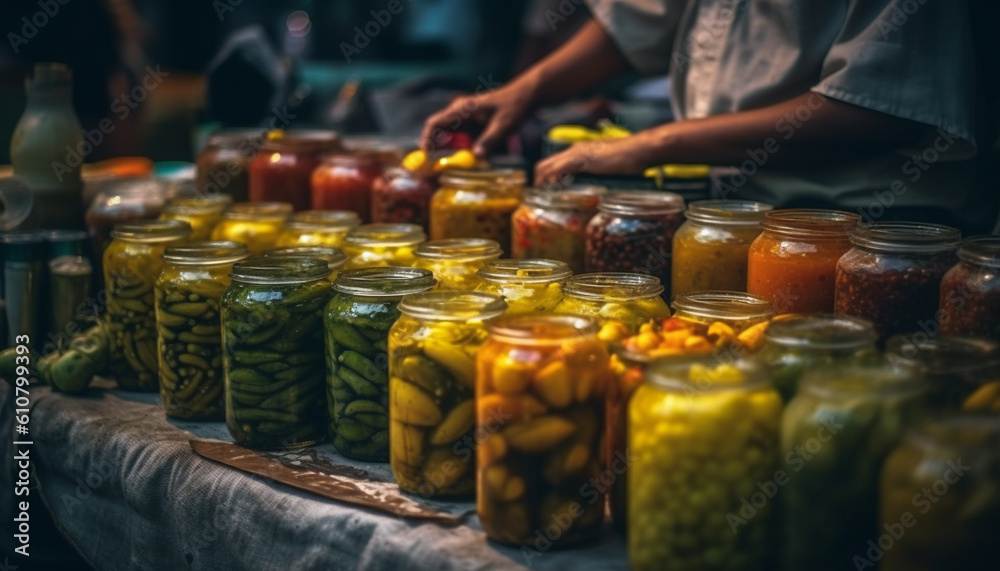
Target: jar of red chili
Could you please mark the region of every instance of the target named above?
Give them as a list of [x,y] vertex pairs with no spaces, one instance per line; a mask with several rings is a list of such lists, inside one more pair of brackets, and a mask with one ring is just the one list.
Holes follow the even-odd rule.
[[392,167],[384,170],[382,176],[375,179],[371,194],[371,218],[373,223],[405,223],[416,224],[426,229],[429,225],[430,200],[437,187],[434,177],[399,167]]
[[313,172],[322,160],[323,156],[340,150],[340,139],[335,133],[327,131],[290,131],[286,133],[275,131],[270,133],[260,152],[250,163],[249,194],[251,201],[283,201],[291,203],[296,210],[305,210],[310,208],[310,182]]
[[975,236],[965,240],[958,252],[959,262],[945,274],[940,287],[939,311],[940,329],[944,334],[987,337],[1000,340],[1000,236]]
[[918,330],[921,323],[933,321],[937,307],[941,279],[956,260],[955,253],[961,242],[961,234],[959,230],[945,226],[905,222],[888,222],[858,226],[851,237],[852,249],[839,260],[836,271],[835,298],[835,314],[860,317],[870,320],[881,337]]
[[586,230],[585,267],[587,272],[633,272],[650,274],[659,277],[666,290],[670,292],[672,240],[674,234],[683,222],[684,200],[680,195],[668,192],[646,191],[625,191],[609,193],[602,198],[598,213],[589,223]]
[[857,214],[828,210],[791,209],[768,212],[763,221],[764,231],[751,245],[748,254],[748,267],[747,292],[767,299],[778,314],[787,313],[833,313],[834,307],[836,269],[839,258],[851,249],[850,237],[861,218]]
[[263,130],[222,130],[211,135],[196,161],[196,186],[199,192],[207,195],[226,194],[232,197],[234,201],[241,202],[249,200],[249,168],[252,160],[263,143],[265,135]]
[[521,205],[513,214],[512,223],[513,240],[511,257],[516,259],[529,258],[552,259],[566,262],[575,273],[584,272],[586,233],[586,226],[596,213],[601,197],[606,191],[605,187],[589,186],[580,186],[560,190],[528,189]]
[[363,223],[370,222],[371,213],[371,199],[373,183],[381,176],[383,165],[381,156],[375,153],[366,151],[360,151],[352,153],[329,156],[313,173],[311,178],[312,208],[318,210],[345,210],[357,212]]

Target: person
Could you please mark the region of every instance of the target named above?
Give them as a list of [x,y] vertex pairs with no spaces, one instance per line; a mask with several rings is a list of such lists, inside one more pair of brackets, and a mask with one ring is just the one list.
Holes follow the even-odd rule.
[[996,11],[989,3],[939,0],[848,0],[837,2],[792,0],[588,0],[592,18],[559,49],[498,89],[458,98],[425,122],[420,145],[430,149],[451,128],[479,131],[473,150],[481,156],[507,136],[536,108],[571,98],[634,69],[647,75],[669,73],[672,80],[671,99],[677,121],[648,128],[623,139],[578,143],[535,164],[535,184],[565,183],[578,173],[634,175],[651,166],[669,163],[707,164],[727,168],[731,175],[721,177],[715,191],[720,197],[759,200],[781,207],[824,207],[858,211],[865,221],[904,219],[951,224],[968,233],[989,232],[996,221],[998,204],[997,115],[995,89],[995,40],[973,27],[994,20],[972,11]]

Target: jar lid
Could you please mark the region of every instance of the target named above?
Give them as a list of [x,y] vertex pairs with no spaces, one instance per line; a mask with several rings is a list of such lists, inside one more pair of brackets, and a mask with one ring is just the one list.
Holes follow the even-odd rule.
[[430,291],[405,297],[399,305],[399,310],[405,314],[420,319],[440,321],[457,321],[466,322],[475,320],[480,321],[493,318],[502,314],[506,310],[507,305],[500,296],[481,292],[439,291]]
[[313,258],[285,256],[277,257],[256,257],[236,262],[229,276],[235,281],[252,284],[271,285],[285,285],[304,284],[326,279],[330,273],[330,269],[324,261]]
[[993,371],[1000,370],[1000,342],[988,339],[948,336],[922,336],[919,340],[915,334],[901,334],[890,337],[886,344],[886,357],[891,363],[918,369],[930,377],[950,377],[974,371]]
[[189,222],[177,220],[139,220],[121,224],[115,225],[110,237],[139,242],[164,242],[177,240],[188,237],[192,230]]
[[168,263],[178,265],[219,265],[235,263],[248,257],[250,253],[246,244],[232,241],[207,241],[205,242],[195,242],[167,248],[163,255],[163,260]]
[[511,341],[518,344],[532,344],[537,345],[560,344],[571,339],[581,339],[591,337],[596,337],[599,327],[598,322],[594,319],[578,315],[558,314],[521,314],[502,317],[486,325],[488,330],[494,338]]
[[646,274],[606,272],[598,273],[581,274],[569,278],[564,287],[565,295],[575,297],[600,301],[625,301],[652,298],[660,295],[665,290],[658,277]]
[[958,252],[958,257],[962,260],[972,264],[986,265],[992,267],[1000,267],[1000,236],[992,235],[980,235],[967,238],[962,244]]
[[316,232],[329,231],[345,231],[361,224],[360,217],[354,211],[336,210],[308,210],[294,213],[286,220],[285,227],[299,230]]
[[258,219],[262,218],[277,219],[283,220],[292,214],[294,208],[292,203],[272,201],[267,201],[263,202],[240,202],[232,204],[223,214],[224,218],[239,219]]
[[503,185],[507,186],[514,185],[524,185],[526,181],[526,175],[524,169],[502,168],[500,169],[474,170],[454,169],[444,171],[441,176],[441,186],[466,186],[489,187]]
[[347,294],[377,297],[398,297],[425,292],[437,285],[433,273],[428,270],[416,268],[388,266],[390,267],[377,267],[349,270],[341,273],[334,284],[336,290]]
[[800,390],[827,397],[834,397],[838,395],[875,392],[881,394],[904,394],[909,393],[914,396],[926,390],[927,384],[919,371],[906,367],[897,367],[887,361],[880,363],[868,364],[852,363],[844,365],[806,370],[800,382]]
[[413,246],[426,240],[426,235],[418,224],[387,224],[365,224],[352,228],[348,233],[345,239],[345,243],[355,246],[383,246],[392,247]]
[[596,211],[603,195],[608,191],[605,187],[597,186],[569,186],[561,189],[531,188],[526,190],[523,201],[530,206],[547,209],[574,210],[587,210]]
[[747,293],[731,291],[703,291],[677,295],[672,304],[674,310],[696,317],[714,320],[724,319],[729,321],[736,320],[767,320],[775,314],[770,302],[763,298]]
[[659,215],[671,213],[681,213],[685,207],[685,202],[682,196],[673,192],[655,191],[629,190],[609,192],[601,198],[599,210],[608,214],[629,215]]
[[861,220],[860,215],[842,211],[818,209],[784,209],[770,211],[765,214],[763,225],[766,230],[780,234],[800,238],[804,237],[825,238],[848,238]]
[[228,207],[232,204],[232,197],[228,195],[215,193],[217,194],[208,194],[198,197],[191,197],[175,198],[167,201],[163,209],[164,212],[168,212],[176,214],[187,214],[191,215],[200,214],[220,214]]
[[336,270],[343,266],[347,261],[347,257],[345,253],[339,249],[325,246],[297,246],[272,249],[264,252],[263,256],[267,257],[286,256],[315,258],[326,262],[331,270]]
[[515,260],[494,260],[487,263],[479,272],[480,276],[488,282],[503,283],[542,284],[557,282],[564,282],[572,276],[572,271],[566,262],[543,259],[517,259]]
[[673,392],[681,392],[694,396],[701,393],[711,393],[734,390],[753,390],[770,386],[770,376],[765,366],[757,360],[735,358],[728,352],[702,355],[669,357],[658,359],[649,364],[646,370],[646,380],[661,389]]
[[854,317],[825,314],[808,315],[804,314],[785,314],[774,317],[765,333],[766,341],[785,347],[813,348],[823,350],[846,350],[855,349],[874,344],[878,337],[873,325],[870,321]]
[[764,220],[766,213],[773,210],[773,206],[762,202],[743,200],[702,200],[692,202],[688,205],[685,215],[687,219],[702,222],[727,225],[754,226],[758,225]]
[[474,238],[457,238],[451,239],[437,240],[421,243],[415,251],[416,258],[438,261],[472,261],[496,259],[503,253],[499,243],[493,240]]
[[913,222],[885,222],[881,223],[863,224],[857,226],[851,236],[851,243],[858,247],[883,252],[916,253],[938,253],[956,250],[961,244],[961,233],[958,229],[946,226]]

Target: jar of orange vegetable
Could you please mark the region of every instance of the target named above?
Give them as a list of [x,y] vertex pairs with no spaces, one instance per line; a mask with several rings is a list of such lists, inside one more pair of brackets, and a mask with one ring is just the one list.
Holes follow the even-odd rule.
[[525,180],[525,171],[517,169],[497,169],[493,170],[459,170],[447,171],[441,175],[441,186],[431,199],[430,214],[430,235],[432,240],[452,238],[478,238],[491,239],[508,248],[511,243],[511,216],[518,207],[522,197]]
[[333,155],[327,158],[313,171],[311,179],[311,205],[314,210],[343,210],[355,212],[363,222],[369,222],[371,218],[371,200],[373,183],[381,176],[382,168],[381,156],[372,152],[356,152],[348,154]]
[[329,131],[273,131],[268,134],[268,139],[261,150],[250,163],[249,192],[250,200],[254,202],[267,201],[288,201],[297,210],[305,210],[310,208],[310,182],[313,172],[320,163],[324,155],[338,151],[342,148],[337,134]]

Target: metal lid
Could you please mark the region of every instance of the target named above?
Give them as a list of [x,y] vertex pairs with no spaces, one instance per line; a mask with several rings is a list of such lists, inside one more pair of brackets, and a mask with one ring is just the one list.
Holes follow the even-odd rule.
[[314,258],[283,256],[278,257],[256,257],[235,263],[229,276],[235,281],[252,284],[269,285],[280,285],[303,284],[326,279],[331,272],[325,262]]
[[347,294],[376,297],[398,297],[425,292],[437,285],[433,273],[428,270],[408,267],[391,267],[378,267],[349,270],[341,273],[334,284],[336,290]]

